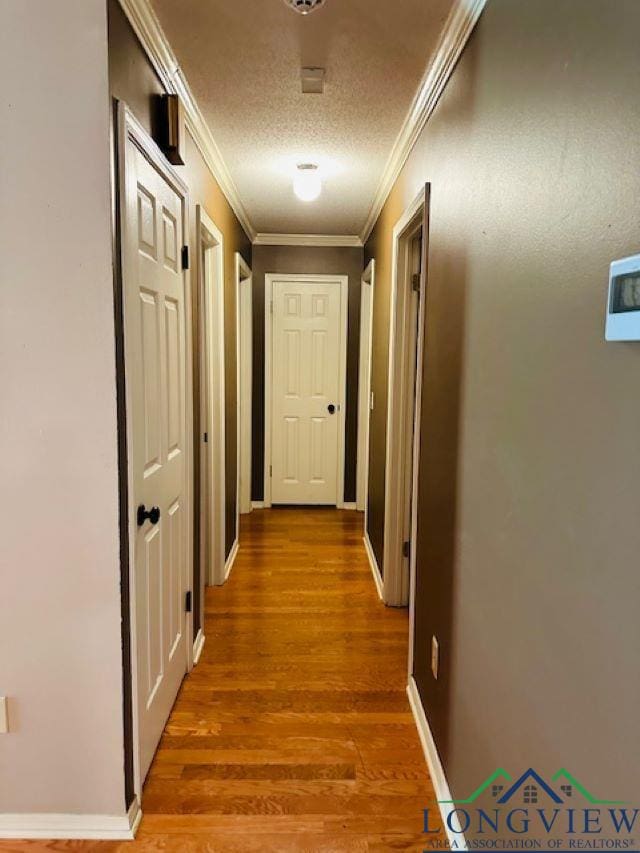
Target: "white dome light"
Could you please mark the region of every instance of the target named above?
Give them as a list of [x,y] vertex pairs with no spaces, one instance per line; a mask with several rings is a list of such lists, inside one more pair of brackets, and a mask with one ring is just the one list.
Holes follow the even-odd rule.
[[299,164],[297,170],[293,184],[294,191],[297,197],[302,201],[309,202],[317,199],[321,192],[322,187],[317,165],[313,164]]
[[325,0],[283,0],[287,5],[296,11],[303,15],[308,15],[324,4]]

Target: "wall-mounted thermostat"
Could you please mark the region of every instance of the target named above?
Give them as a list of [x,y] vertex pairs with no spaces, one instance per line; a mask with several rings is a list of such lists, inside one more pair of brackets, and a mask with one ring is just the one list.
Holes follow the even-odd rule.
[[610,341],[635,341],[640,340],[640,254],[611,262],[610,269],[605,334],[605,340]]

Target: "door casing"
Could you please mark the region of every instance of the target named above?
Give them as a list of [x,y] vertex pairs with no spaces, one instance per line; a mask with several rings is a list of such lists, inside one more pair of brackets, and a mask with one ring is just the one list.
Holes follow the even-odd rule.
[[339,362],[340,368],[339,381],[338,422],[337,485],[336,508],[344,508],[345,466],[346,385],[348,301],[348,276],[331,275],[287,274],[265,273],[265,363],[264,385],[265,389],[264,456],[264,507],[270,507],[271,503],[272,413],[272,331],[273,325],[272,302],[273,282],[278,281],[288,281],[312,284],[317,283],[325,284],[338,282],[340,286],[340,322],[339,337],[340,341]]

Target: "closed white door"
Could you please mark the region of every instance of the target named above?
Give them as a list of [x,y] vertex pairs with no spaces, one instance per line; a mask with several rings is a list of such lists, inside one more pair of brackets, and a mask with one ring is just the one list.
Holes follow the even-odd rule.
[[130,501],[134,512],[132,594],[136,654],[134,660],[137,707],[139,782],[145,778],[187,667],[187,633],[185,601],[189,527],[186,506],[186,447],[185,278],[181,264],[183,200],[129,137],[126,144],[126,198],[124,210],[125,267],[124,272],[126,368],[128,391],[131,485]]
[[281,280],[274,278],[272,285],[272,376],[271,399],[272,416],[271,431],[271,502],[278,504],[336,505],[341,502],[340,445],[343,439],[342,322],[343,283],[339,280]]

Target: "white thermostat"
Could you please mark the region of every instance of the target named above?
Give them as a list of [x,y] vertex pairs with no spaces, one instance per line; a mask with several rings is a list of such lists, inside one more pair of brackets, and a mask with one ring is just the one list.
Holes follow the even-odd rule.
[[614,261],[610,265],[608,296],[605,332],[605,341],[640,341],[640,254]]

